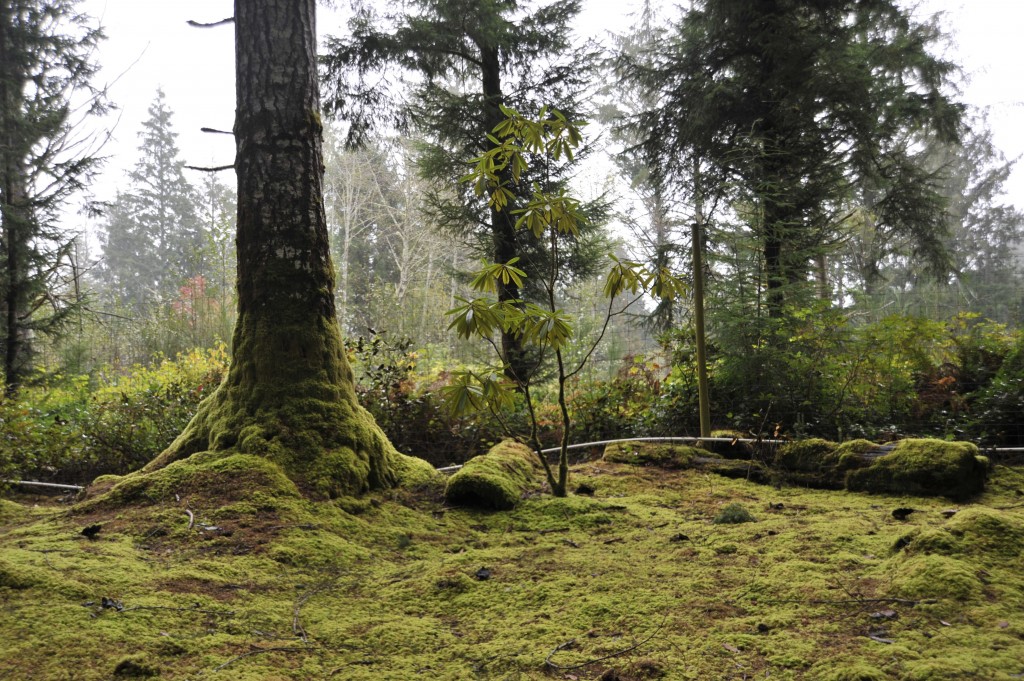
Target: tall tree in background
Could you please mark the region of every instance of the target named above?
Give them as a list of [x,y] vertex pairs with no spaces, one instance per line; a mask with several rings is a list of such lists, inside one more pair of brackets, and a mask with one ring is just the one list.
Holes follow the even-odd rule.
[[356,401],[352,374],[342,344],[334,301],[334,270],[330,255],[323,197],[322,133],[316,59],[315,0],[235,0],[236,81],[235,164],[238,181],[238,318],[233,337],[233,356],[227,377],[173,444],[144,469],[151,472],[198,452],[207,452],[206,459],[237,454],[265,457],[282,469],[305,490],[316,495],[353,494],[369,488],[392,486],[413,469],[425,476],[433,471],[428,464],[398,454],[367,412]]
[[235,235],[237,203],[234,189],[221,182],[216,173],[205,173],[198,192],[201,201],[198,211],[198,218],[203,227],[204,245],[200,274],[210,300],[215,301],[218,337],[225,341],[229,338],[233,324],[235,303],[234,286],[236,271]]
[[[704,293],[706,232],[715,203],[707,197],[699,162],[691,163],[686,183],[667,181],[663,174],[653,173],[642,150],[637,147],[644,133],[620,125],[613,130],[613,136],[625,147],[615,160],[623,175],[629,179],[631,188],[642,207],[643,217],[639,223],[627,212],[622,221],[633,233],[635,247],[655,269],[681,269],[686,239],[690,241],[690,279],[692,283],[689,309],[693,332],[684,335],[692,340],[695,352],[701,437],[710,436],[710,401],[708,381],[705,322],[705,298]],[[636,60],[665,38],[668,29],[653,3],[648,0],[643,3],[637,23],[629,33],[617,39],[617,50],[628,60]],[[611,78],[608,88],[612,98],[612,122],[618,122],[656,107],[658,102],[643,84]],[[677,301],[670,298],[661,300],[646,319],[649,327],[664,334],[675,330]],[[682,225],[689,222],[689,234],[682,234]]]
[[1024,212],[1006,202],[1005,185],[1014,165],[995,148],[984,115],[972,119],[972,129],[959,144],[933,144],[921,151],[922,163],[942,171],[942,194],[948,203],[947,228],[941,246],[950,256],[951,272],[937,280],[923,276],[914,253],[915,244],[907,238],[873,227],[870,213],[862,216],[846,245],[850,268],[855,275],[851,284],[853,292],[862,293],[871,307],[883,307],[888,302],[899,303],[902,311],[919,313],[939,318],[970,310],[1003,322],[1018,322],[1022,314],[1018,249],[1024,237]]
[[[625,208],[618,217],[631,234],[631,255],[658,268],[665,267],[682,270],[686,236],[683,222],[693,193],[678,183],[669,186],[654,180],[645,159],[635,146],[639,141],[636,131],[617,125],[623,120],[653,108],[657,103],[649,97],[649,92],[638,83],[616,79],[613,72],[604,87],[600,117],[603,122],[613,125],[611,137],[622,149],[613,157],[620,174],[629,183],[630,191]],[[645,0],[630,31],[616,37],[614,51],[636,58],[653,47],[669,28],[652,0]],[[652,330],[661,333],[674,329],[678,320],[677,307],[683,300],[668,300],[654,308],[645,322]]]
[[871,187],[877,196],[872,209],[879,223],[889,224],[895,232],[912,236],[940,267],[943,254],[930,246],[940,243],[944,224],[939,179],[922,168],[913,156],[917,144],[932,138],[953,142],[960,130],[962,110],[947,94],[955,66],[932,55],[929,49],[940,37],[934,24],[916,24],[893,0],[697,0],[667,36],[640,56],[623,55],[620,65],[625,77],[641,83],[658,106],[634,119],[647,163],[661,179],[685,181],[695,164],[703,164],[703,182],[729,190],[733,203],[744,203],[763,258],[766,307],[770,317],[785,318],[787,302],[800,303],[813,265],[846,213],[855,187]]
[[77,135],[73,106],[81,106],[80,98],[87,98],[87,113],[101,113],[106,105],[102,95],[89,84],[97,69],[90,57],[103,36],[77,8],[77,0],[4,0],[0,5],[0,338],[6,394],[15,393],[32,369],[34,334],[58,332],[71,309],[71,302],[61,296],[60,287],[75,277],[72,256],[75,236],[61,222],[70,196],[82,189],[99,162],[90,139]]
[[[534,9],[516,0],[417,0],[395,15],[377,15],[371,6],[363,4],[350,24],[351,37],[330,40],[324,62],[331,91],[328,108],[349,124],[349,140],[360,143],[375,125],[411,126],[427,138],[420,159],[423,175],[444,187],[428,196],[432,215],[442,225],[475,241],[484,259],[505,263],[518,258],[518,265],[531,275],[543,268],[545,246],[525,230],[516,230],[514,210],[529,202],[532,179],[541,191],[559,191],[566,175],[538,173],[516,188],[522,194],[510,196],[510,210],[490,207],[457,181],[466,171],[465,159],[476,157],[496,147],[491,132],[503,119],[501,104],[529,113],[547,104],[574,118],[579,113],[578,95],[584,90],[593,56],[586,48],[572,49],[570,22],[580,11],[580,0],[558,0]],[[502,355],[511,373],[526,374],[533,364],[514,335],[502,333]],[[417,84],[407,100],[387,86],[389,72],[396,69]],[[499,300],[509,301],[532,296],[510,280],[499,283]],[[587,273],[595,263],[593,249],[582,248],[569,265]]]
[[386,165],[386,160],[377,148],[369,146],[355,150],[346,150],[335,132],[329,129],[325,135],[324,148],[325,171],[324,196],[328,228],[331,238],[332,256],[337,266],[338,286],[336,292],[339,318],[344,332],[353,332],[361,296],[372,283],[374,276],[366,269],[372,266],[372,260],[361,245],[371,238],[375,225],[372,207],[377,197],[378,166]]
[[110,210],[102,243],[103,255],[102,278],[110,293],[135,313],[144,312],[155,303],[172,300],[179,286],[202,272],[206,238],[204,226],[198,216],[199,195],[184,175],[184,163],[180,157],[172,122],[172,114],[162,90],[158,90],[140,134],[139,160],[128,176],[129,186],[125,191],[119,192]]
[[947,180],[945,190],[950,202],[951,237],[948,246],[957,280],[971,309],[975,309],[993,319],[1018,324],[1024,321],[1024,298],[1021,293],[1021,245],[1024,241],[1024,210],[1007,202],[1005,185],[1016,162],[1006,159],[993,143],[991,131],[983,123],[974,128],[960,147],[947,151],[946,172]]

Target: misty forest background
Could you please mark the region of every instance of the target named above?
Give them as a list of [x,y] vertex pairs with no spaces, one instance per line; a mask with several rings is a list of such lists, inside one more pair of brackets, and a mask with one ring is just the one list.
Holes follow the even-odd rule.
[[[450,332],[447,312],[473,296],[470,272],[496,256],[488,206],[462,182],[487,128],[487,58],[493,54],[503,103],[531,116],[546,104],[587,123],[580,152],[532,181],[576,195],[587,226],[568,243],[556,301],[578,338],[565,352],[579,361],[606,324],[605,254],[672,271],[692,294],[661,303],[646,299],[611,318],[595,353],[568,385],[572,442],[639,436],[699,434],[693,252],[701,253],[711,420],[715,428],[761,436],[891,439],[913,435],[972,440],[983,446],[1024,446],[1024,216],[1002,190],[1014,164],[993,145],[985,113],[958,103],[959,69],[938,57],[947,38],[934,18],[915,24],[883,2],[841,3],[851,20],[835,23],[782,8],[771,21],[796,23],[781,46],[747,22],[746,3],[703,2],[687,11],[649,2],[628,31],[603,45],[575,42],[570,33],[577,2],[488,4],[502,28],[493,36],[458,32],[466,3],[425,0],[397,13],[368,5],[354,15],[348,35],[327,40],[324,59],[325,195],[339,315],[361,398],[399,450],[441,465],[460,463],[529,422],[523,403],[467,414],[452,410],[445,390],[459,371],[489,363],[493,347]],[[96,475],[136,470],[168,445],[227,370],[235,311],[235,198],[232,174],[187,169],[176,145],[173,103],[155,88],[132,170],[121,179],[115,198],[103,204],[83,200],[103,156],[101,137],[88,137],[86,121],[109,107],[83,59],[80,72],[64,74],[89,104],[73,107],[2,91],[5,131],[65,106],[60,135],[41,134],[19,154],[7,154],[3,192],[0,347],[6,362],[0,413],[0,477],[86,483]],[[102,61],[102,35],[65,0],[50,23]],[[552,251],[526,237],[516,245],[524,270],[542,270]],[[777,59],[771,76],[738,56],[751,40]],[[561,421],[553,404],[541,409],[542,435],[555,445]],[[63,191],[50,191],[69,169],[78,169]],[[542,372],[534,392],[555,390]],[[526,283],[523,299],[541,295]]]

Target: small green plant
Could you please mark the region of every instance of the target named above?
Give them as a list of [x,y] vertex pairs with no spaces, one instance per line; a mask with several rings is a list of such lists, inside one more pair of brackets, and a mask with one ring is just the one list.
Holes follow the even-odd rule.
[[[494,147],[473,161],[474,169],[461,180],[472,184],[477,195],[485,198],[493,211],[509,211],[516,216],[516,230],[528,230],[538,239],[546,238],[548,253],[547,271],[539,274],[542,303],[495,299],[500,285],[514,284],[520,290],[528,274],[517,266],[519,257],[504,263],[486,263],[475,275],[470,286],[484,296],[473,299],[458,298],[459,305],[447,313],[453,317],[449,327],[465,338],[482,338],[494,347],[499,364],[480,371],[458,372],[445,393],[455,413],[488,410],[500,420],[503,411],[511,409],[517,394],[522,395],[527,410],[530,432],[525,438],[539,457],[553,494],[566,496],[568,472],[568,448],[571,422],[566,384],[581,371],[601,341],[611,319],[648,295],[668,301],[684,293],[683,283],[666,268],[648,269],[638,263],[609,256],[612,264],[602,291],[608,302],[601,332],[589,347],[580,348],[573,356],[582,358],[570,366],[567,351],[576,339],[569,317],[559,306],[559,292],[564,289],[567,258],[566,243],[579,238],[586,219],[579,210],[579,202],[563,190],[549,191],[541,181],[533,182],[531,199],[522,208],[512,205],[516,194],[511,189],[524,181],[530,160],[540,158],[543,166],[532,175],[544,177],[544,170],[571,157],[582,140],[582,122],[569,121],[561,112],[542,107],[536,119],[529,119],[506,107],[501,107],[506,119],[487,136]],[[544,454],[540,436],[538,384],[542,381],[544,362],[553,358],[555,366],[555,399],[561,427],[557,476]],[[538,359],[529,370],[515,368],[494,338],[499,333],[510,335],[535,352]],[[507,428],[510,436],[522,435]]]
[[738,503],[730,503],[721,509],[712,522],[715,524],[737,524],[757,521],[752,514],[742,505]]

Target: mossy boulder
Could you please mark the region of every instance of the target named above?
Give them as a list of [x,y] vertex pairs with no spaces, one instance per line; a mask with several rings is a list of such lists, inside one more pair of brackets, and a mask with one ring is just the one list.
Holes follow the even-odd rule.
[[1015,559],[1024,552],[1024,524],[1002,511],[977,507],[960,510],[947,524],[945,529],[953,536],[962,540],[964,546],[969,552],[986,554],[1003,559]]
[[19,590],[40,589],[74,599],[85,597],[89,590],[82,584],[72,579],[65,578],[55,575],[50,571],[30,564],[26,562],[19,562],[12,559],[0,558],[0,593],[4,589]]
[[636,465],[655,466],[668,469],[680,469],[690,467],[697,458],[708,454],[704,450],[689,446],[646,442],[628,442],[607,445],[604,452],[603,460],[609,462]]
[[905,551],[909,555],[927,555],[934,554],[948,556],[954,556],[964,552],[964,544],[958,537],[944,528],[926,528],[914,531],[897,540],[896,549]]
[[5,499],[0,499],[0,524],[12,522],[19,520],[27,516],[28,514],[24,507],[19,504],[13,502]]
[[977,446],[968,442],[950,442],[933,439],[908,439],[896,443],[892,450],[872,460],[865,466],[846,471],[845,476],[846,488],[852,491],[949,497],[955,499],[966,499],[983,491],[988,472],[987,460],[980,456]]
[[510,440],[505,440],[491,448],[486,454],[472,458],[448,480],[445,490],[446,500],[453,505],[468,506],[485,509],[506,510],[514,508],[527,491],[537,486],[537,473],[539,466],[535,453],[523,444]]
[[911,599],[944,599],[964,602],[976,599],[981,595],[983,585],[980,579],[968,563],[951,557],[938,555],[917,555],[909,557],[899,565],[893,578],[893,585],[900,596]]
[[950,442],[934,439],[908,439],[889,445],[881,445],[865,440],[854,440],[839,444],[822,439],[813,438],[786,444],[780,447],[773,460],[773,467],[788,481],[813,487],[877,493],[944,496],[956,499],[969,498],[983,491],[989,466],[974,444],[966,442]]
[[779,447],[773,462],[776,467],[788,471],[818,473],[827,467],[831,467],[835,461],[835,452],[837,445],[833,442],[818,438],[812,438],[788,443]]

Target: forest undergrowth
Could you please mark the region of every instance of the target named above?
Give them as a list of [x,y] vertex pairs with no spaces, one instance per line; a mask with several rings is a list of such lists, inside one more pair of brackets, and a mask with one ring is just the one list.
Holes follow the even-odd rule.
[[1024,578],[1019,569],[1024,543],[1024,469],[996,466],[985,493],[971,503],[758,485],[694,470],[669,470],[596,460],[575,465],[568,499],[530,492],[513,511],[485,512],[447,507],[439,489],[402,490],[323,502],[305,501],[285,483],[257,488],[240,471],[213,493],[184,487],[159,503],[65,505],[26,496],[0,500],[0,679],[32,680],[145,678],[215,680],[398,679],[813,679],[825,681],[1011,679],[1024,675]]

